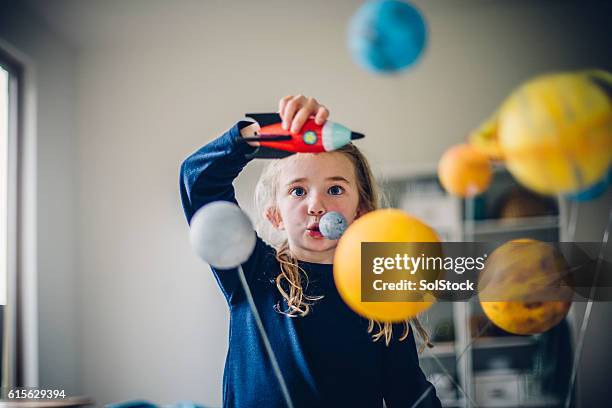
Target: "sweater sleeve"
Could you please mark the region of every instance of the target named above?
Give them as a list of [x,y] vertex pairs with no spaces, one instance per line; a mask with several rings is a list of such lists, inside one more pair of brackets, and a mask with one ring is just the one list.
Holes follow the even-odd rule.
[[247,144],[240,135],[240,130],[250,124],[250,122],[242,121],[236,124],[225,133],[201,148],[185,159],[180,168],[180,178],[179,185],[182,203],[188,224],[197,210],[208,203],[221,200],[233,202],[237,204],[232,183],[249,161],[246,155],[255,151],[255,148]]
[[[250,160],[245,156],[257,149],[249,145],[243,140],[240,134],[241,129],[247,126],[252,122],[241,121],[236,124],[225,133],[196,151],[185,159],[180,168],[179,190],[185,216],[189,225],[194,214],[203,206],[214,201],[228,201],[237,204],[233,184],[234,180]],[[230,306],[244,300],[244,293],[235,269],[223,270],[211,267],[216,279],[224,294]],[[247,281],[252,282],[255,272],[262,263],[266,254],[273,250],[258,237],[255,248],[249,259],[242,265]]]
[[[400,341],[394,337],[391,342],[385,353],[384,362],[384,397],[387,408],[406,407],[411,407],[418,401],[417,407],[424,408],[440,408],[441,404],[437,396],[435,388],[426,378],[419,365],[418,356],[412,326],[408,336],[405,340]],[[394,331],[402,328],[398,324]]]

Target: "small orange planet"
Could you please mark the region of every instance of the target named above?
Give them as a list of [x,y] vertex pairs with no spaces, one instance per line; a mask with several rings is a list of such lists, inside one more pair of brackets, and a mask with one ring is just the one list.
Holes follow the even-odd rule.
[[489,187],[492,177],[492,170],[489,158],[486,154],[474,147],[466,144],[460,144],[452,147],[445,152],[441,158],[438,165],[438,176],[442,185],[449,193],[461,197],[471,197],[479,194],[483,192]]
[[488,258],[479,279],[478,288],[481,305],[486,315],[495,325],[513,334],[525,335],[545,332],[559,323],[568,314],[574,290],[564,284],[564,277],[568,267],[562,255],[551,245],[536,240],[524,239],[510,241],[497,248]]

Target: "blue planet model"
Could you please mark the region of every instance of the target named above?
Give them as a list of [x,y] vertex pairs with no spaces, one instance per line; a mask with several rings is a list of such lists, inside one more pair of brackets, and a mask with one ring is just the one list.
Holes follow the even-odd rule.
[[427,40],[427,29],[424,19],[419,11],[409,3],[397,0],[375,0],[366,3],[360,7],[350,21],[348,32],[348,43],[351,54],[356,63],[368,70],[379,73],[393,73],[409,67],[416,62],[424,50]]

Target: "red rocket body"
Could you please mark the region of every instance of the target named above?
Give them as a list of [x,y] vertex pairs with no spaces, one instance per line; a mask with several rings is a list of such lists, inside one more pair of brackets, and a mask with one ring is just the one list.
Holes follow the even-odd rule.
[[354,132],[339,124],[328,121],[322,125],[316,124],[314,118],[308,118],[300,131],[295,133],[282,128],[282,120],[278,114],[274,113],[246,114],[260,124],[260,132],[255,136],[244,139],[259,142],[259,148],[252,156],[257,158],[276,158],[285,157],[294,153],[317,153],[334,150],[341,147],[355,139],[364,138],[362,134]]
[[[260,131],[260,145],[265,147],[292,152],[305,152],[316,153],[326,151],[323,145],[322,125],[317,125],[313,119],[309,118],[305,123],[300,131],[296,133],[291,132],[282,128],[282,123],[278,123],[262,127]],[[284,141],[267,141],[265,136],[266,134],[291,136],[291,139]],[[305,139],[314,141],[314,143],[306,143]]]

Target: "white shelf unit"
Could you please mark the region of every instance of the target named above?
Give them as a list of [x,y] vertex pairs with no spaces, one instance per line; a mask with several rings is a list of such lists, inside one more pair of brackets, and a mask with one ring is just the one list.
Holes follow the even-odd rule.
[[[479,401],[483,393],[476,390],[476,377],[482,383],[485,361],[493,355],[509,354],[522,356],[516,360],[528,360],[529,353],[535,353],[537,342],[535,336],[522,336],[484,337],[473,339],[473,318],[481,311],[477,298],[467,302],[439,303],[424,313],[422,321],[432,337],[434,348],[425,350],[420,356],[421,365],[425,373],[430,377],[442,372],[441,366],[468,395],[464,396],[455,388],[454,396],[446,381],[442,394],[436,384],[440,399],[444,407],[559,407],[560,401],[556,398],[533,395],[529,398],[518,398],[506,404],[501,400]],[[483,197],[465,200],[447,195],[440,186],[433,166],[428,166],[423,170],[402,174],[396,171],[381,182],[389,200],[388,206],[402,209],[423,220],[436,230],[443,241],[452,242],[503,242],[518,238],[532,238],[547,241],[559,241],[561,228],[558,213],[520,218],[498,219],[486,216],[494,210],[492,203],[483,203]],[[491,189],[497,195],[513,181],[503,169],[497,168]],[[448,335],[448,329],[441,341],[436,341],[436,328],[442,323],[445,328],[452,322],[452,339]]]

